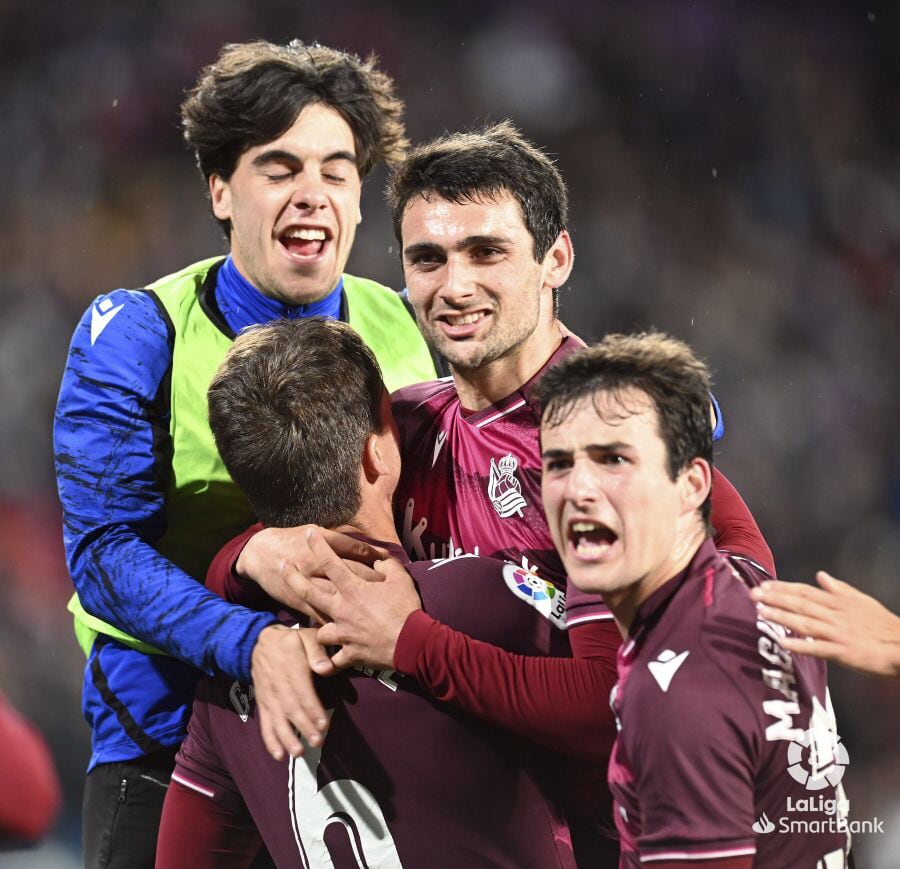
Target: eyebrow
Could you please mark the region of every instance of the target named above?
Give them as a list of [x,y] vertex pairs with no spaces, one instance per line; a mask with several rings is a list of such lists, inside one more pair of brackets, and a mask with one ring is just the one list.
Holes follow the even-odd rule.
[[[493,235],[472,235],[464,238],[455,243],[451,249],[458,251],[462,251],[468,248],[484,245],[505,245],[511,243],[509,238]],[[433,242],[422,242],[412,244],[403,249],[406,257],[420,253],[443,253],[447,249],[443,246]]]
[[[256,156],[252,161],[252,166],[261,167],[277,162],[298,164],[302,165],[303,159],[295,153],[282,149],[269,149]],[[347,161],[356,165],[356,158],[353,153],[345,150],[337,150],[326,155],[322,160],[323,164],[335,161]]]
[[[630,445],[624,442],[617,441],[604,444],[589,444],[582,448],[586,452],[592,453],[601,452],[616,452],[631,448]],[[561,458],[573,455],[576,450],[556,449],[548,449],[541,453],[542,459],[550,459]]]

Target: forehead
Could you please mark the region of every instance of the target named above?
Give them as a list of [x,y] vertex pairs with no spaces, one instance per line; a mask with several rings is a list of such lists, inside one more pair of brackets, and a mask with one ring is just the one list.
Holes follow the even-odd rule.
[[541,434],[542,449],[556,449],[577,450],[590,444],[623,443],[639,448],[663,443],[659,430],[658,414],[652,398],[642,390],[630,387],[625,389],[613,391],[601,390],[578,400],[559,423],[553,426],[542,423]]
[[303,156],[323,157],[336,152],[347,152],[355,156],[356,152],[355,139],[351,127],[336,110],[322,103],[313,103],[304,107],[292,125],[285,132],[275,139],[249,149],[246,153],[251,159],[258,154],[270,150],[284,150]]
[[446,244],[471,236],[503,236],[511,238],[528,234],[519,204],[511,194],[504,192],[494,197],[482,196],[457,202],[445,199],[434,193],[427,193],[414,196],[406,205],[401,222],[401,236],[404,245],[426,242]]

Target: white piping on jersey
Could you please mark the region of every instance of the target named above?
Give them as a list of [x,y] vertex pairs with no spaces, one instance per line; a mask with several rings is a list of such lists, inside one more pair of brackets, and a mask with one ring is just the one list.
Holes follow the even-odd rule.
[[524,406],[528,402],[523,398],[509,407],[475,424],[475,427],[481,428]]
[[731,560],[748,563],[767,576],[772,576],[768,569],[752,559],[746,556],[734,553],[728,550],[723,549],[719,549],[718,552]]
[[733,856],[753,855],[757,852],[755,846],[744,846],[728,849],[723,849],[712,851],[669,851],[650,855],[640,854],[641,862],[646,863],[668,860],[685,860],[689,859],[706,860],[716,859]]
[[202,794],[210,798],[215,798],[215,791],[201,786],[198,784],[187,779],[175,772],[171,773],[171,779],[181,784],[186,787]]
[[594,621],[606,621],[614,619],[612,612],[607,612],[605,613],[595,613],[578,616],[572,616],[571,614],[567,614],[567,626],[571,628],[576,625]]

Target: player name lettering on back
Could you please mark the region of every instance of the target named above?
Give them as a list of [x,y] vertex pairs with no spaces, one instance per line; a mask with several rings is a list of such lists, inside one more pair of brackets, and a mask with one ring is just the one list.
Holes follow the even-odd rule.
[[794,741],[801,737],[806,729],[798,725],[794,720],[800,713],[799,697],[796,687],[796,678],[792,655],[778,645],[778,639],[787,635],[782,627],[758,617],[756,625],[761,635],[758,640],[758,653],[769,666],[762,667],[762,677],[765,684],[785,697],[785,700],[768,700],[763,702],[763,712],[775,720],[766,727],[766,741],[784,740]]
[[361,665],[355,665],[354,669],[369,677],[374,678],[380,683],[392,691],[397,691],[398,688],[397,675],[395,671],[388,669],[377,669]]

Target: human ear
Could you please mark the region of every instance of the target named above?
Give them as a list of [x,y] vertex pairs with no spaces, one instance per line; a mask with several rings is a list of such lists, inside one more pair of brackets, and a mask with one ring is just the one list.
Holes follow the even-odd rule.
[[213,213],[216,218],[220,220],[230,220],[232,216],[231,209],[231,193],[230,184],[220,176],[216,174],[212,174],[209,178],[209,187]]
[[710,464],[702,458],[694,458],[679,476],[679,483],[683,503],[687,512],[693,512],[699,509],[706,500],[710,492],[712,477],[712,470]]
[[568,232],[564,230],[559,235],[543,259],[544,285],[555,289],[563,285],[570,275],[574,260],[574,251]]

